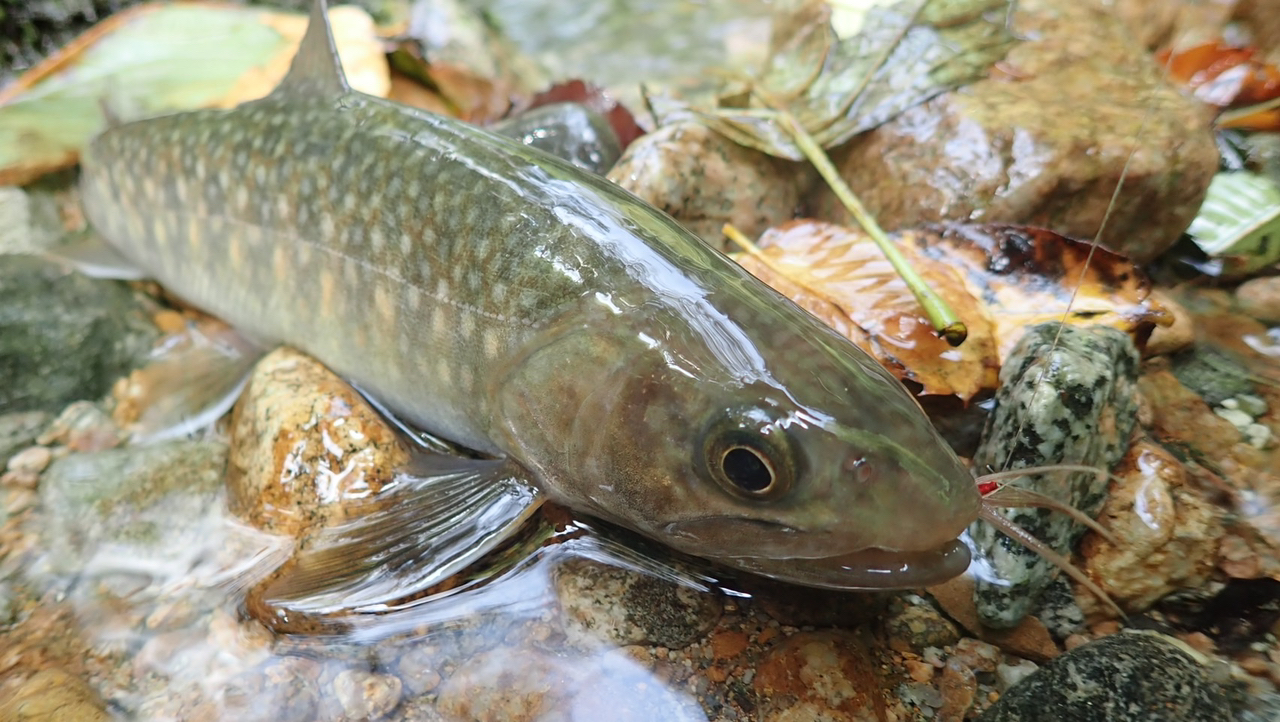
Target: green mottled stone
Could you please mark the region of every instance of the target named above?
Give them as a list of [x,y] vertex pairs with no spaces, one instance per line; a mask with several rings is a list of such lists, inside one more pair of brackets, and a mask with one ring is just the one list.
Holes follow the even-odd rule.
[[75,400],[95,400],[106,394],[116,380],[141,364],[159,336],[159,330],[152,324],[141,300],[123,283],[86,278],[58,266],[33,257],[0,255],[0,380],[0,413],[31,411],[56,412]]
[[[1045,324],[1032,328],[1017,344],[1002,368],[995,406],[973,461],[978,472],[1058,464],[1088,465],[1109,470],[1125,454],[1137,414],[1136,382],[1139,356],[1128,335],[1108,327],[1064,327],[1059,337],[1057,324]],[[974,597],[984,624],[1000,628],[1014,627],[1032,608],[1057,571],[1052,564],[980,520],[969,527],[980,571]],[[1012,479],[1008,483],[1044,493],[1093,517],[1105,502],[1108,480],[1095,474],[1060,472]],[[1067,555],[1086,529],[1063,514],[1043,509],[1006,509],[999,512],[1061,553]]]

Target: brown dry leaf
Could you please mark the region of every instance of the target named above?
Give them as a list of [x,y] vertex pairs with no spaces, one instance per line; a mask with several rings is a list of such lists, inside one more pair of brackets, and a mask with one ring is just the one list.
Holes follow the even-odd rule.
[[996,383],[997,358],[991,322],[977,299],[966,291],[963,280],[947,263],[926,258],[913,244],[903,244],[902,251],[934,290],[949,302],[968,326],[969,336],[964,344],[955,349],[937,335],[912,294],[869,237],[852,229],[818,221],[801,220],[768,231],[760,238],[761,258],[743,253],[736,258],[744,267],[870,353],[898,377],[920,383],[924,394],[955,395],[965,400]]
[[[1142,272],[1124,257],[1101,248],[1091,250],[1091,246],[1042,229],[1000,224],[955,224],[899,233],[903,245],[960,272],[970,295],[982,301],[985,315],[994,323],[994,334],[1001,363],[1029,326],[1062,321],[1069,307],[1068,323],[1082,325],[1108,325],[1130,334],[1140,349],[1156,325],[1172,325],[1174,316],[1150,297],[1150,283]],[[957,309],[962,319],[970,321],[963,308]]]
[[426,87],[416,80],[400,72],[393,70],[391,74],[391,80],[390,89],[387,97],[393,101],[441,115],[452,115],[449,105],[438,94]]

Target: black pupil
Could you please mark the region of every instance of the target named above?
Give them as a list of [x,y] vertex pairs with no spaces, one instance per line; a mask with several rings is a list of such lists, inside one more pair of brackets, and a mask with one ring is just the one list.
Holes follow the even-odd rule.
[[773,473],[756,452],[738,446],[727,451],[722,460],[722,468],[726,477],[739,488],[749,492],[760,492],[770,487],[773,482]]

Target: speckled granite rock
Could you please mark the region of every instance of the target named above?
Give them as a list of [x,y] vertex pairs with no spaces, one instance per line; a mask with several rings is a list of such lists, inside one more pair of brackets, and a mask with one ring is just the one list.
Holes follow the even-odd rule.
[[[1020,340],[1001,370],[995,408],[973,461],[976,469],[1014,469],[1053,464],[1079,464],[1110,469],[1125,453],[1137,414],[1136,384],[1138,355],[1128,335],[1111,328],[1066,326],[1059,337],[1056,323],[1034,327]],[[968,528],[982,573],[975,588],[975,601],[984,624],[998,628],[1011,628],[1031,610],[1056,571],[1052,564],[979,520]],[[1055,473],[1010,480],[1012,484],[1040,491],[1095,516],[1106,499],[1107,481],[1089,473]],[[1008,509],[1000,512],[1062,554],[1068,554],[1086,528],[1064,515],[1040,509]]]
[[0,255],[0,377],[6,380],[0,387],[0,413],[39,410],[56,413],[72,401],[102,398],[116,380],[143,361],[160,335],[142,301],[123,283],[91,279],[34,257]]
[[1205,667],[1168,638],[1151,634],[1127,633],[1108,637],[1080,647],[1060,657],[1024,679],[1002,696],[998,702],[978,718],[979,722],[1143,722],[1223,722],[1232,716],[1221,690],[1208,678]]
[[653,644],[671,648],[682,648],[703,635],[715,625],[721,614],[721,600],[717,593],[696,591],[667,580],[629,570],[582,559],[565,562],[556,569],[556,586],[570,641],[580,644],[601,641],[617,645]]
[[749,237],[754,238],[768,228],[794,217],[811,179],[808,165],[774,158],[756,150],[745,148],[697,123],[683,122],[666,126],[644,136],[632,143],[608,175],[609,179],[671,215],[714,247],[725,248],[722,226],[730,222]]

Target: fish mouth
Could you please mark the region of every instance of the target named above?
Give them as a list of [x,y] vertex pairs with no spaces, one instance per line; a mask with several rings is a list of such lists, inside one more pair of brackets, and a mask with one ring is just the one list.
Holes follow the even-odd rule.
[[934,549],[923,551],[900,551],[872,548],[830,557],[792,559],[742,556],[720,560],[743,570],[782,581],[814,587],[841,590],[883,590],[925,587],[942,583],[963,574],[970,564],[971,556],[968,547],[958,539]]

